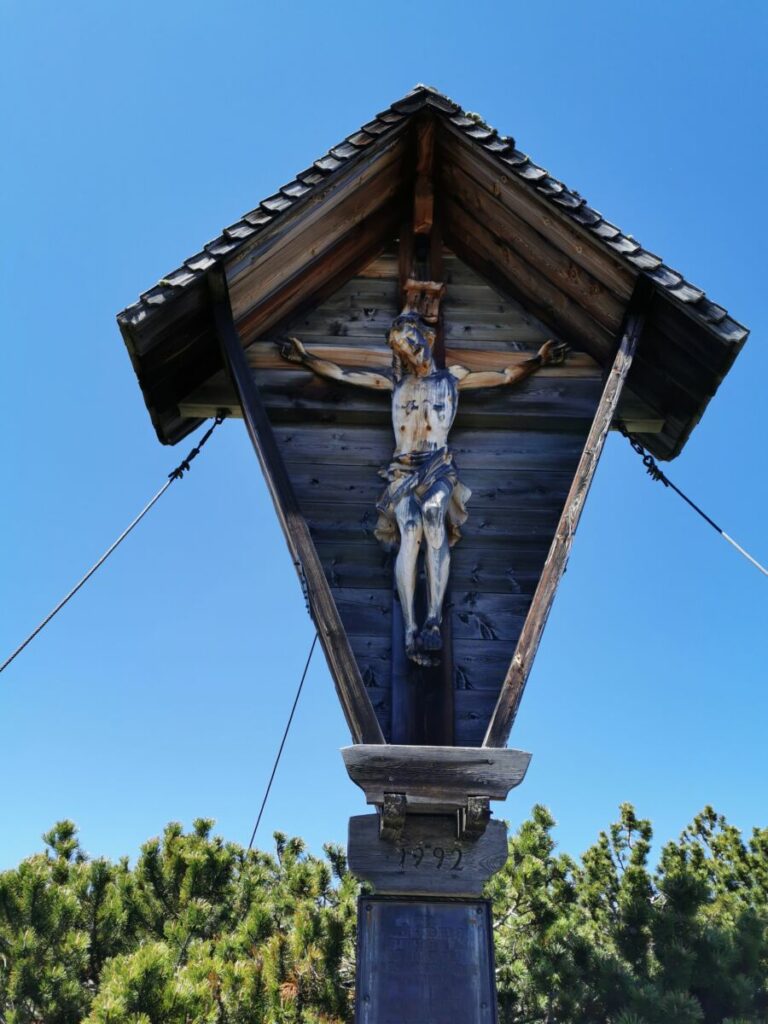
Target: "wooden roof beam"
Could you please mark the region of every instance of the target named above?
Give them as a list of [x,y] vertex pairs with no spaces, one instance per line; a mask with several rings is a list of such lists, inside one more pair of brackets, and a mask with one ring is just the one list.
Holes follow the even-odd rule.
[[[304,296],[296,283],[311,280],[310,270],[319,270],[319,277],[323,276],[322,264],[331,263],[326,276],[331,277],[342,264],[347,239],[357,239],[362,249],[366,249],[366,240],[384,245],[396,228],[397,221],[391,222],[394,209],[400,210],[410,192],[411,176],[405,173],[403,153],[387,162],[369,179],[366,187],[344,196],[328,216],[317,218],[313,216],[311,222],[297,227],[288,240],[266,253],[249,267],[247,272],[235,278],[232,284],[232,310],[241,335],[246,345],[265,330],[265,311],[276,306],[282,309],[282,317],[291,312],[291,306],[286,304],[284,296],[297,304]],[[228,268],[227,277],[231,281],[231,272]]]
[[208,279],[216,331],[225,365],[230,373],[251,441],[258,458],[292,557],[301,581],[353,740],[357,743],[383,744],[384,738],[341,621],[306,522],[300,510],[273,434],[272,428],[252,377],[233,318],[225,276],[218,270],[209,271]]
[[267,295],[241,319],[237,320],[238,331],[244,344],[248,345],[270,331],[278,331],[283,322],[323,301],[376,256],[388,243],[402,217],[403,202],[399,195],[369,214],[364,220],[350,228],[342,238],[312,259],[307,260],[296,273]]
[[511,171],[503,171],[491,154],[486,154],[473,147],[462,133],[445,119],[441,119],[441,129],[438,140],[438,169],[453,166],[459,167],[500,201],[508,210],[512,211],[616,295],[626,301],[630,298],[639,272],[631,268],[616,255],[611,255],[602,250],[594,236],[527,186]]
[[647,282],[641,278],[630,305],[625,327],[570,489],[530,608],[483,742],[484,747],[505,747],[508,740],[554,599],[557,588],[563,576],[582,511],[609,430],[616,414],[618,403],[642,333],[651,290]]
[[432,231],[434,211],[434,192],[433,175],[435,140],[435,120],[433,115],[419,121],[416,128],[416,143],[417,147],[416,170],[414,189],[413,230],[416,235],[427,235]]
[[562,339],[583,349],[603,364],[614,345],[615,333],[597,322],[578,304],[528,262],[504,240],[482,225],[458,204],[443,195],[440,209],[447,244],[464,260],[493,285],[507,292],[548,326],[562,335]]
[[499,237],[553,285],[561,290],[615,336],[621,325],[626,307],[626,298],[618,296],[593,275],[508,208],[494,195],[483,186],[477,183],[457,165],[446,163],[442,171],[450,196],[457,201],[482,225]]

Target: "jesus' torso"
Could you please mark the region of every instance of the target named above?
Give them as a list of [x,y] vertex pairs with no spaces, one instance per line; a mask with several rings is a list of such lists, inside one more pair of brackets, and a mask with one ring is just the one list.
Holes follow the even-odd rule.
[[395,455],[434,450],[447,445],[448,436],[456,414],[458,399],[457,379],[447,370],[435,370],[427,376],[421,377],[408,373],[394,386],[392,402],[392,419],[396,445]]

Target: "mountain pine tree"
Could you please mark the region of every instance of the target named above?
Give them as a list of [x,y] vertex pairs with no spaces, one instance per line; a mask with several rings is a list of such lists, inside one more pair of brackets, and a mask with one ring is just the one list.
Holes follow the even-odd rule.
[[[43,837],[47,848],[0,875],[0,1024],[347,1024],[352,1020],[357,883],[347,870],[343,850],[328,845],[323,859],[308,855],[301,840],[275,833],[275,853],[249,852],[212,834],[212,821],[199,818],[188,833],[177,823],[144,845],[134,866],[86,856],[72,824],[62,821]],[[493,905],[500,1024],[764,1024],[768,1018],[768,829],[754,831],[749,841],[709,807],[676,840],[663,847],[655,872],[649,865],[651,825],[624,804],[619,818],[578,861],[555,850],[552,816],[539,806],[510,840],[508,864],[487,886]]]

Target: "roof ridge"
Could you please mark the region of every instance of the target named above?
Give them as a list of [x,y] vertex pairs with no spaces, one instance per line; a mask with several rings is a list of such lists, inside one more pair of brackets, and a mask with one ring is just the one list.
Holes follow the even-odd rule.
[[281,215],[301,202],[318,186],[370,145],[390,133],[405,120],[429,106],[440,114],[459,132],[495,160],[507,174],[511,172],[523,184],[547,201],[575,225],[637,271],[646,275],[668,295],[697,317],[722,340],[730,344],[742,344],[748,333],[747,329],[681,274],[605,218],[579,194],[551,175],[517,147],[514,138],[502,135],[478,114],[467,111],[433,86],[418,82],[410,91],[331,149],[309,167],[207,243],[200,252],[187,259],[118,315],[118,321],[127,326],[138,324],[151,315],[153,309],[172,299],[216,262],[232,254]]

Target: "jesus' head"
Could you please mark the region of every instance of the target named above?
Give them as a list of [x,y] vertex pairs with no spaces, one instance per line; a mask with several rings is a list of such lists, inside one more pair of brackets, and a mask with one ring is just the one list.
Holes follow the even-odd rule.
[[416,313],[407,312],[396,317],[392,323],[387,339],[393,351],[395,373],[398,378],[404,373],[410,373],[419,376],[428,376],[434,369],[432,350],[435,339],[435,331]]

